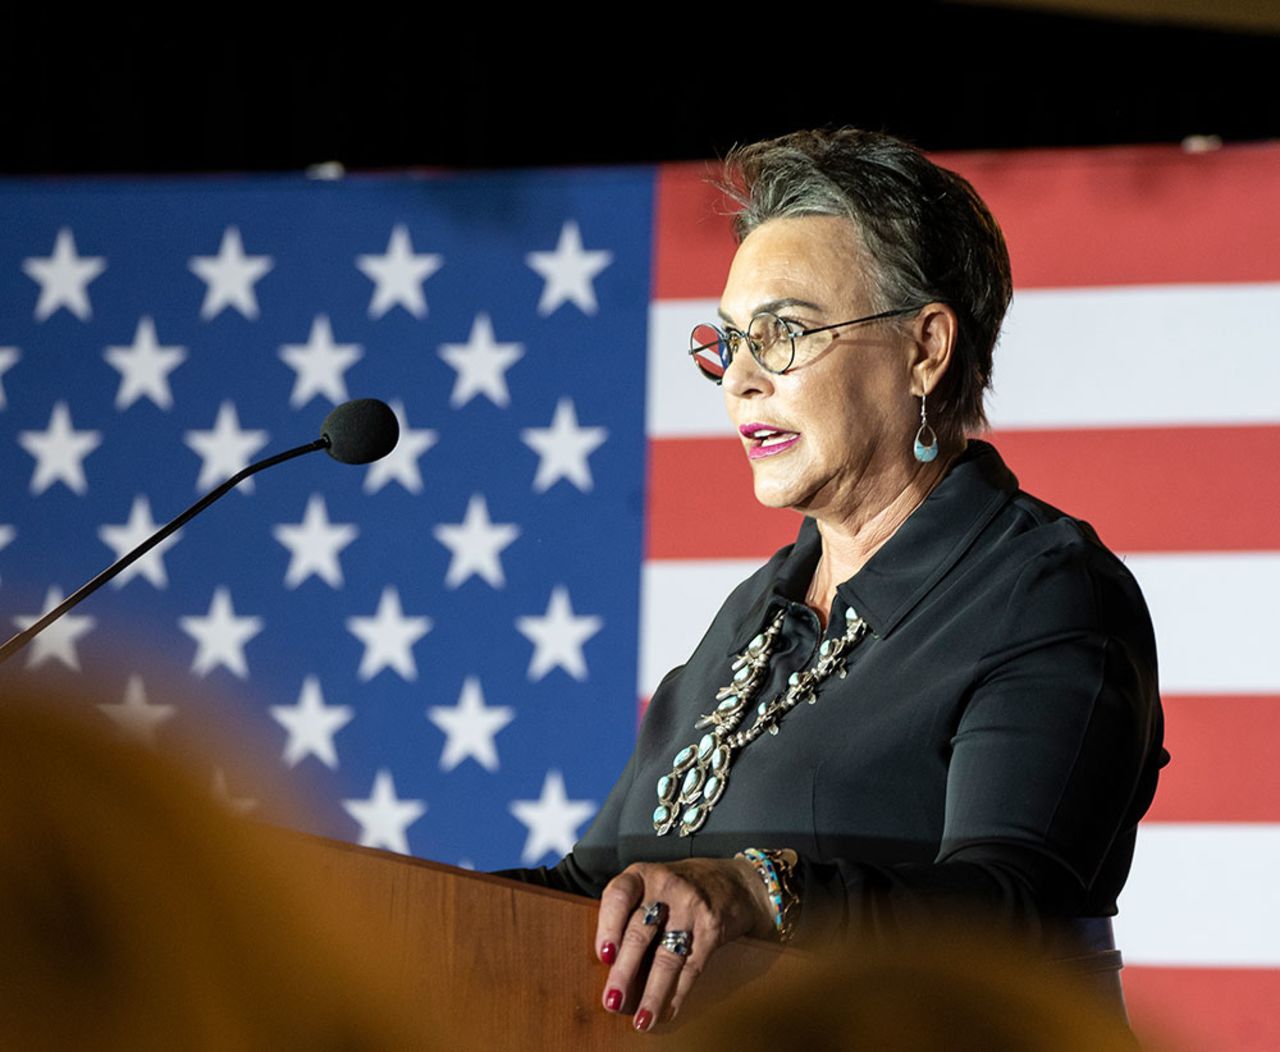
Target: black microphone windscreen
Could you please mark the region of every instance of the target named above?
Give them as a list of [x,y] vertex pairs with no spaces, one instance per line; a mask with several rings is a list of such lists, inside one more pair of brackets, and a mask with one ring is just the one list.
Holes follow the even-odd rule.
[[322,425],[321,438],[327,441],[327,451],[331,457],[343,463],[358,464],[368,463],[379,459],[391,452],[399,439],[399,425],[394,413],[386,403],[376,399],[357,399],[343,403],[332,410]]

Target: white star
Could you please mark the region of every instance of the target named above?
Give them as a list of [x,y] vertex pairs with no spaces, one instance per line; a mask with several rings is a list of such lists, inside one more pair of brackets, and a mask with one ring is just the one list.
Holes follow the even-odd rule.
[[290,406],[295,409],[304,406],[319,393],[335,404],[348,400],[345,372],[362,357],[363,352],[358,344],[335,344],[330,322],[326,315],[318,315],[314,318],[307,345],[282,345],[279,357],[295,371],[296,377],[290,397]]
[[42,287],[34,315],[36,321],[44,321],[61,307],[65,307],[82,321],[90,320],[92,312],[86,286],[106,269],[106,260],[102,257],[78,257],[72,230],[64,226],[57,234],[52,255],[48,257],[33,257],[23,260],[23,271]]
[[0,525],[0,549],[6,547],[13,539],[16,534],[16,530],[10,525]]
[[155,745],[157,728],[177,711],[173,705],[151,704],[147,700],[141,676],[132,675],[127,682],[123,702],[110,704],[99,704],[98,708],[107,716],[126,734],[148,745]]
[[[51,659],[55,659],[73,670],[80,671],[80,666],[76,646],[77,640],[95,627],[96,619],[90,616],[68,612],[30,640],[27,646],[27,667],[36,667]],[[14,616],[13,623],[21,630],[26,630],[66,598],[58,586],[50,586],[47,591],[45,601],[40,614]]]
[[584,314],[595,314],[598,308],[592,280],[612,262],[613,254],[605,250],[584,250],[578,225],[573,219],[563,224],[557,246],[553,252],[531,252],[526,257],[526,264],[544,278],[544,286],[538,305],[538,313],[543,316],[549,315],[565,302],[573,302]]
[[414,254],[407,227],[400,223],[393,228],[385,255],[359,255],[355,264],[376,286],[369,308],[369,316],[375,319],[381,317],[394,306],[400,305],[416,318],[426,318],[428,306],[422,291],[422,283],[443,266],[443,257],[437,254]]
[[[113,550],[115,560],[119,559],[155,532],[158,524],[154,521],[148,498],[144,495],[136,495],[132,505],[128,523],[121,525],[104,525],[99,528],[98,534],[103,543]],[[157,588],[166,589],[168,582],[162,554],[182,537],[180,531],[163,540],[142,557],[122,570],[113,580],[113,586],[119,588],[136,576],[142,576]]]
[[534,492],[544,492],[560,479],[569,479],[582,493],[593,489],[593,480],[587,458],[608,438],[608,430],[602,427],[580,427],[572,399],[562,398],[558,402],[550,428],[524,428],[521,433],[522,441],[540,455],[539,464],[533,484]]
[[552,668],[560,667],[577,680],[584,681],[587,677],[587,667],[582,651],[583,644],[603,628],[603,619],[597,616],[574,617],[568,590],[563,586],[556,586],[553,590],[545,613],[542,617],[524,616],[517,619],[516,625],[521,634],[531,641],[535,648],[527,672],[528,678],[533,681],[541,680]]
[[537,801],[523,800],[511,801],[509,811],[528,828],[528,835],[522,851],[522,861],[526,866],[535,863],[550,851],[561,857],[571,851],[578,837],[577,828],[597,810],[593,801],[568,801],[562,774],[557,770],[549,770],[545,777],[540,797]]
[[383,848],[403,854],[409,851],[406,830],[428,810],[425,800],[398,799],[390,771],[384,768],[377,772],[369,798],[343,800],[343,807],[361,826],[360,844],[368,847]]
[[166,410],[172,408],[173,400],[168,380],[169,373],[188,358],[186,348],[179,346],[164,347],[159,345],[153,320],[147,315],[139,320],[132,347],[108,346],[104,352],[104,358],[122,375],[115,402],[116,410],[123,411],[144,395],[160,408]]
[[202,320],[211,320],[228,306],[234,307],[247,319],[256,319],[259,313],[254,284],[273,268],[274,262],[271,256],[245,256],[240,234],[237,227],[231,226],[224,231],[218,255],[214,257],[191,257],[188,262],[189,269],[206,283],[207,289],[200,313]]
[[180,627],[198,644],[191,671],[202,677],[221,664],[241,679],[248,678],[248,668],[244,653],[245,644],[263,629],[263,619],[255,616],[236,617],[229,590],[221,585],[215,590],[208,612],[205,616],[184,616],[179,619]]
[[[206,490],[224,481],[247,466],[252,456],[270,440],[265,430],[241,430],[235,404],[225,400],[220,406],[213,429],[205,431],[188,430],[184,437],[185,444],[203,459],[196,490]],[[247,493],[253,490],[253,478],[247,478],[238,487]]]
[[[15,347],[0,347],[0,380],[2,380],[3,376],[20,358],[19,350]],[[3,383],[0,382],[0,410],[6,407],[7,401]]]
[[518,343],[497,343],[492,324],[487,314],[479,313],[475,318],[466,344],[443,344],[439,349],[439,356],[458,372],[450,398],[450,407],[457,408],[465,405],[478,394],[483,394],[499,407],[505,407],[511,402],[505,372],[524,355],[524,347]]
[[486,707],[480,682],[475,676],[465,679],[456,707],[433,706],[428,711],[428,717],[447,737],[439,762],[441,771],[451,771],[469,756],[489,771],[496,771],[499,767],[498,754],[493,740],[495,735],[514,719],[514,709],[504,706]]
[[391,452],[382,458],[370,464],[364,480],[363,487],[366,493],[375,493],[392,480],[399,482],[410,493],[420,493],[424,487],[417,460],[438,442],[437,432],[431,429],[410,429],[403,404],[397,401],[390,404],[399,424],[399,440]]
[[384,668],[390,667],[406,680],[411,681],[417,678],[416,664],[412,651],[413,645],[432,629],[432,621],[426,616],[406,617],[403,612],[398,591],[394,586],[387,586],[382,593],[377,611],[372,617],[349,617],[346,622],[347,629],[363,643],[365,648],[357,675],[363,682],[370,679]]
[[520,528],[513,524],[495,524],[491,522],[485,498],[479,494],[471,496],[463,523],[437,525],[433,532],[436,539],[450,549],[452,555],[445,579],[446,588],[455,588],[474,575],[479,575],[494,588],[505,587],[505,578],[499,554],[519,536]]
[[351,706],[326,706],[318,679],[314,676],[306,676],[296,704],[292,706],[274,706],[270,708],[271,715],[287,730],[288,737],[283,754],[283,761],[292,768],[309,755],[314,755],[332,770],[338,768],[338,759],[333,740],[334,734],[345,726],[355,716]]
[[223,768],[215,766],[211,787],[212,795],[217,802],[235,814],[244,814],[258,807],[258,801],[252,798],[231,796]]
[[289,549],[291,557],[284,581],[286,587],[292,589],[313,574],[320,576],[331,588],[340,588],[343,584],[343,576],[338,557],[341,550],[355,540],[360,530],[353,524],[332,524],[328,517],[327,508],[323,495],[313,494],[309,499],[302,524],[281,524],[274,527],[273,534],[280,543]]
[[30,484],[31,495],[39,495],[55,482],[61,481],[77,494],[83,494],[88,490],[82,460],[101,444],[101,431],[74,431],[67,402],[60,401],[53,407],[48,427],[43,431],[21,431],[17,439],[23,448],[37,460]]

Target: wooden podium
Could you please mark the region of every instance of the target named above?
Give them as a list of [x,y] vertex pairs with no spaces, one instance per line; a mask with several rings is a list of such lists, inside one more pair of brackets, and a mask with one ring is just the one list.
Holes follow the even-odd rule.
[[681,1025],[732,990],[749,990],[754,983],[763,997],[768,984],[804,963],[805,955],[756,940],[741,940],[718,951],[677,1020],[651,1034],[634,1033],[630,1016],[608,1014],[601,1005],[607,970],[592,953],[598,907],[590,900],[440,864],[299,834],[294,857],[333,898],[368,916],[375,927],[361,943],[367,959],[352,963],[387,975],[402,987],[423,992],[409,1007],[414,1027],[425,1036],[447,1031],[451,1048],[589,1051],[627,1047],[661,1047],[680,1034]]

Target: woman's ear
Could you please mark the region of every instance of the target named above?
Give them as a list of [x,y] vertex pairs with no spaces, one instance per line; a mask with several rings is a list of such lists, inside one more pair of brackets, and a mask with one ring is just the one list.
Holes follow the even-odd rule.
[[958,321],[955,311],[947,304],[934,302],[923,307],[914,320],[912,326],[916,346],[915,355],[911,368],[912,380],[912,394],[917,397],[932,393],[948,369],[958,334]]

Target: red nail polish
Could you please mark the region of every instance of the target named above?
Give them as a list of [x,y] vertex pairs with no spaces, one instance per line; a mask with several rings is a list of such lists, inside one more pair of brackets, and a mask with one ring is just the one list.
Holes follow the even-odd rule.
[[647,1031],[650,1027],[652,1023],[652,1014],[646,1009],[641,1009],[637,1014],[634,1021],[634,1026],[637,1031]]
[[607,964],[611,964],[615,962],[617,950],[616,945],[610,942],[605,942],[600,949],[600,956],[602,961]]
[[612,1012],[616,1012],[620,1009],[623,998],[621,991],[616,989],[609,989],[606,994],[605,1001],[606,1009]]

